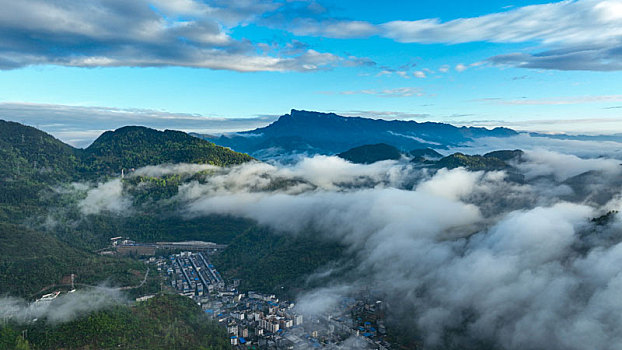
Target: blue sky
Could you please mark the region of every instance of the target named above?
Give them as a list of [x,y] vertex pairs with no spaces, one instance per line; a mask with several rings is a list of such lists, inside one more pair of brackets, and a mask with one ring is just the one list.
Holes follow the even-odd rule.
[[584,0],[559,2],[525,1],[398,1],[147,0],[23,1],[0,0],[4,10],[0,17],[0,118],[20,121],[46,129],[75,144],[106,129],[131,124],[213,132],[239,130],[266,123],[294,108],[391,119],[434,120],[463,125],[499,126],[503,125],[522,130],[580,133],[621,133],[622,125],[622,0]]

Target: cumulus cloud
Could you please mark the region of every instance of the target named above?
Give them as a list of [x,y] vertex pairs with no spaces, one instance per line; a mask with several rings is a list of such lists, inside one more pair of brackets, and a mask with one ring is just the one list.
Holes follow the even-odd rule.
[[63,294],[52,300],[48,301],[44,301],[28,302],[22,299],[6,297],[0,299],[0,320],[13,322],[21,324],[31,323],[37,321],[44,321],[54,324],[68,322],[88,313],[106,308],[126,301],[118,289],[114,289],[102,287],[78,290],[72,293]]

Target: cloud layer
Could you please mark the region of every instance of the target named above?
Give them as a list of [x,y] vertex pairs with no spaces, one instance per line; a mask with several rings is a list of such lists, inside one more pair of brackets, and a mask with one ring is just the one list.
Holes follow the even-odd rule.
[[[255,43],[235,35],[235,29],[251,24],[290,32],[297,36],[311,36],[344,39],[380,36],[402,43],[439,43],[456,44],[483,41],[497,43],[535,43],[541,46],[529,52],[511,52],[488,58],[490,64],[543,69],[612,71],[622,69],[622,5],[619,0],[581,0],[532,5],[480,16],[442,21],[437,18],[426,18],[414,20],[398,20],[380,23],[334,17],[328,9],[315,2],[248,1],[144,0],[130,2],[119,0],[57,1],[27,0],[19,1],[1,0],[0,4],[4,10],[0,17],[0,30],[3,40],[0,44],[0,69],[9,69],[32,65],[48,64],[81,67],[102,67],[127,66],[140,67],[181,66],[245,72],[264,71],[311,71],[339,66],[375,65],[370,59],[317,51],[297,39],[281,45],[265,42]],[[454,68],[460,73],[470,65],[460,64]],[[423,77],[427,74],[418,70],[414,76]]]
[[[428,18],[416,20],[400,20],[377,24],[353,20],[340,20],[323,17],[312,19],[300,19],[289,22],[290,30],[299,35],[319,36],[337,38],[364,38],[376,35],[404,43],[437,43],[456,44],[474,42],[513,43],[538,43],[542,45],[537,52],[518,52],[494,56],[487,60],[490,64],[542,69],[612,71],[622,69],[622,3],[618,0],[578,0],[526,6],[507,11],[466,18],[459,18],[443,22],[437,18]],[[462,64],[456,66],[456,71],[463,71],[468,67]],[[424,77],[426,73],[419,71],[415,76]]]
[[264,71],[311,71],[343,64],[350,65],[359,63],[355,60],[309,49],[292,55],[273,50],[263,51],[271,46],[255,44],[248,40],[233,38],[229,32],[231,28],[249,23],[265,12],[278,8],[280,4],[269,1],[211,1],[207,2],[192,0],[141,0],[129,2],[121,0],[53,1],[29,0],[19,1],[1,0],[0,5],[3,9],[0,19],[0,34],[3,38],[0,48],[0,69],[9,69],[32,65],[48,64],[81,67],[109,67],[122,66],[145,67],[173,66],[192,67],[245,72]]
[[[518,181],[504,171],[474,172],[462,168],[433,170],[419,168],[405,161],[388,161],[358,166],[334,157],[316,156],[288,166],[253,163],[226,169],[215,169],[202,180],[182,184],[174,200],[181,204],[183,214],[190,217],[214,214],[226,214],[248,218],[285,235],[311,234],[345,245],[354,257],[355,266],[346,276],[331,280],[331,267],[318,272],[328,284],[299,296],[298,305],[311,313],[329,312],[340,298],[357,294],[365,285],[379,291],[391,318],[417,333],[427,346],[445,348],[447,339],[460,348],[474,348],[483,343],[506,349],[581,349],[585,348],[616,349],[620,343],[622,305],[617,298],[622,281],[619,263],[622,259],[622,217],[617,213],[606,225],[596,226],[589,220],[611,210],[622,210],[622,168],[618,159],[583,159],[572,155],[536,150],[527,152],[514,169],[526,178]],[[168,173],[176,168],[168,167],[148,169],[154,175]],[[181,172],[202,170],[178,165]]]
[[159,129],[170,129],[211,134],[248,130],[265,126],[278,118],[278,116],[262,116],[247,118],[223,118],[181,113],[175,113],[152,110],[136,109],[121,109],[102,107],[76,106],[24,103],[6,103],[0,103],[0,119],[12,120],[39,128],[52,134],[63,141],[77,147],[86,147],[101,134],[108,130],[112,130],[129,125],[139,125]]

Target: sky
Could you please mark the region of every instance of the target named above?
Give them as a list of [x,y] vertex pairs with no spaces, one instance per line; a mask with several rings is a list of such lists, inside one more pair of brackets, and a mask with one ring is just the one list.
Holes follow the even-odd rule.
[[105,130],[131,124],[212,133],[250,129],[265,125],[294,108],[376,118],[450,122],[457,125],[507,126],[515,129],[553,133],[594,134],[622,133],[622,0],[583,0],[562,2],[487,0],[482,1],[218,0],[79,0],[0,0],[0,118],[37,126],[70,143],[81,144]]

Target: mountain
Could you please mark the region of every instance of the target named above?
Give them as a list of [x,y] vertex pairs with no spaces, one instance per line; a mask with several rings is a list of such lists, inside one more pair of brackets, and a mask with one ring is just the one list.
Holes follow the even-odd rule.
[[518,134],[514,130],[503,128],[490,129],[474,127],[456,127],[448,124],[431,122],[420,123],[413,121],[391,121],[358,117],[345,117],[330,113],[292,110],[290,114],[281,116],[278,120],[265,127],[215,138],[208,135],[193,135],[206,138],[221,146],[225,146],[240,152],[248,153],[260,159],[270,158],[295,153],[303,153],[336,154],[352,148],[368,144],[385,143],[396,147],[401,150],[409,150],[429,147],[438,148],[460,145],[479,137],[506,137]]
[[384,160],[397,160],[401,158],[402,154],[396,147],[381,143],[380,144],[366,145],[356,147],[344,152],[337,154],[338,157],[345,159],[353,163],[362,164],[369,164]]
[[508,168],[506,162],[498,158],[492,157],[488,157],[477,155],[466,155],[462,153],[455,153],[441,159],[435,163],[435,166],[441,168],[446,168],[451,169],[459,167],[464,167],[470,170],[478,171],[479,170],[502,170]]
[[116,130],[105,132],[83,151],[83,162],[90,171],[112,173],[119,172],[123,168],[127,169],[166,163],[198,163],[222,166],[239,164],[252,160],[250,156],[232,151],[209,142],[191,136],[183,132],[170,130],[161,131],[139,126],[128,126]]
[[[483,155],[469,155],[461,153],[455,153],[439,159],[428,159],[419,155],[425,152],[416,152],[412,160],[414,162],[426,166],[434,168],[446,168],[451,169],[459,167],[463,167],[473,171],[477,171],[484,170],[488,171],[495,170],[504,170],[509,171],[510,175],[514,174],[512,162],[515,161],[520,162],[524,152],[520,150],[502,150],[491,152]],[[428,152],[426,154],[432,154]]]
[[425,149],[420,149],[410,150],[409,155],[413,157],[415,161],[417,161],[421,162],[427,160],[437,160],[443,158],[443,155],[436,151],[430,148],[423,148]]
[[63,180],[69,179],[79,162],[79,150],[65,144],[46,133],[37,129],[14,122],[0,120],[0,179],[11,182],[20,179],[26,179],[42,181]]
[[0,120],[0,179],[13,184],[17,182],[47,182],[77,180],[82,176],[92,177],[119,173],[122,168],[135,168],[166,163],[198,163],[224,166],[244,163],[251,160],[251,157],[194,137],[182,132],[169,130],[161,131],[139,126],[129,126],[104,133],[85,149],[74,148],[35,128],[17,123]]
[[[122,168],[135,168],[147,165],[186,162],[225,165],[239,164],[251,160],[250,156],[235,152],[177,131],[159,131],[142,127],[127,127],[104,133],[88,149],[76,149],[37,129],[17,123],[0,120],[0,271],[0,294],[28,296],[72,273],[78,273],[80,280],[95,283],[107,279],[119,285],[132,285],[146,268],[143,264],[130,260],[100,256],[89,250],[114,235],[136,231],[135,237],[144,238],[137,233],[154,238],[170,237],[175,234],[192,239],[207,232],[214,238],[231,236],[230,231],[245,227],[242,221],[209,218],[204,220],[186,221],[171,221],[159,213],[147,213],[137,218],[123,218],[96,216],[92,220],[80,219],[79,213],[71,212],[65,222],[51,219],[51,211],[76,210],[76,202],[81,199],[63,195],[62,185],[72,182],[90,181],[118,174]],[[150,189],[143,184],[132,186],[128,183],[129,188]],[[47,217],[51,222],[38,224]],[[56,228],[46,230],[48,224]]]
[[518,150],[502,150],[494,151],[484,154],[484,157],[489,158],[496,158],[505,161],[512,161],[512,160],[520,162],[524,159],[523,158],[524,152],[521,150],[516,149]]

